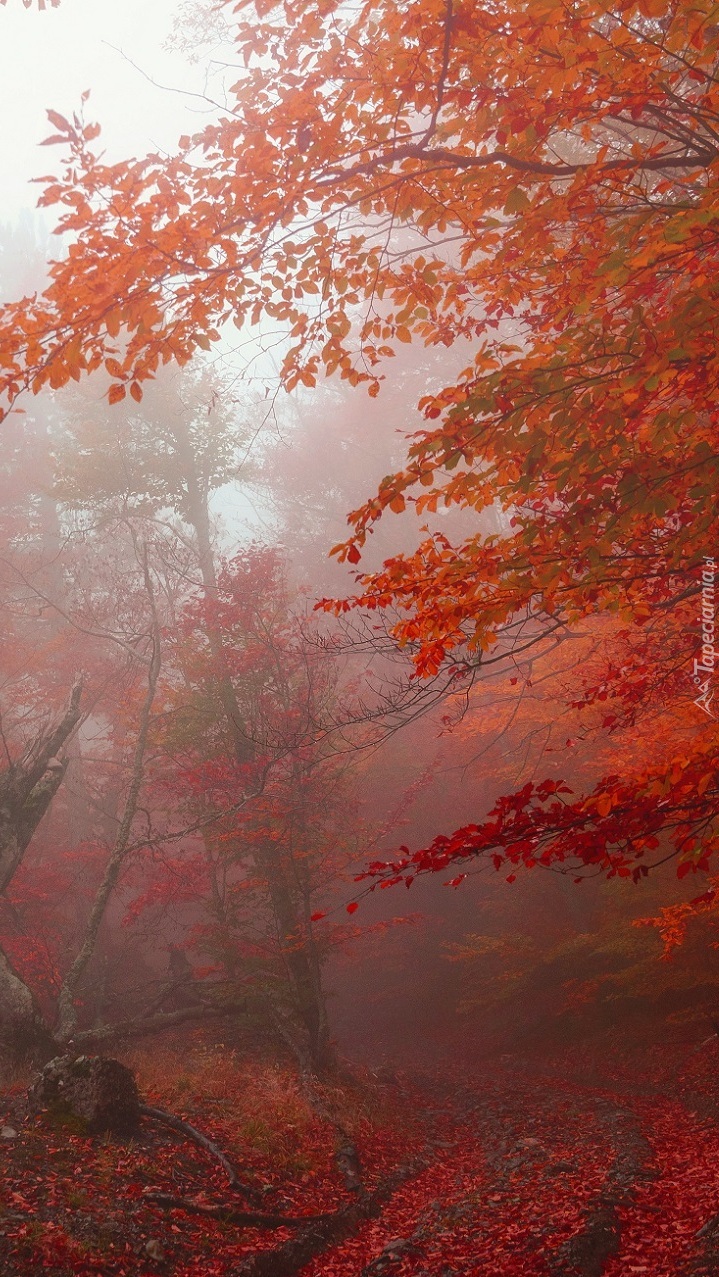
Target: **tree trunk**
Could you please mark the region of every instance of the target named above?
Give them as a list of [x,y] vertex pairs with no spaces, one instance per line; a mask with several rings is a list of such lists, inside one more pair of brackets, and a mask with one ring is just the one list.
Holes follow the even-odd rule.
[[56,1047],[54,1040],[31,991],[13,969],[5,954],[0,950],[0,1061],[12,1068],[25,1063],[42,1064],[55,1055]]
[[[80,701],[81,685],[78,681],[73,689],[67,707],[61,716],[29,746],[19,761],[11,762],[0,776],[0,893],[6,890],[19,866],[33,835],[61,784],[67,767],[67,759],[58,756],[81,719]],[[13,968],[5,953],[0,948],[0,1058],[12,1066],[28,1061],[39,1064],[51,1057],[55,1050],[55,1043],[32,992]]]
[[[185,464],[185,478],[187,493],[187,517],[195,535],[201,579],[206,600],[218,602],[217,578],[211,536],[211,528],[207,493],[198,476],[195,456],[183,423],[179,421],[175,432],[178,451]],[[254,752],[253,743],[245,733],[243,719],[228,669],[221,635],[214,624],[208,623],[205,630],[215,668],[216,691],[232,736],[234,754],[240,764],[251,762]]]
[[0,893],[6,890],[19,866],[34,833],[62,782],[69,759],[57,757],[81,718],[80,701],[82,686],[79,681],[73,689],[67,706],[62,716],[33,742],[18,761],[10,763],[0,775]]
[[282,858],[272,844],[266,844],[255,856],[256,863],[267,884],[270,900],[278,929],[282,953],[295,1003],[297,1013],[307,1034],[309,1059],[314,1072],[322,1073],[334,1070],[336,1062],[331,1044],[319,963],[313,949],[308,943],[306,931],[299,917]]
[[[308,946],[305,926],[296,906],[286,867],[273,845],[269,844],[255,854],[255,863],[266,883],[270,902],[277,926],[284,960],[298,1015],[307,1033],[310,1060],[314,1069],[321,1073],[330,1070],[336,1065],[330,1039],[319,961],[314,949]],[[176,434],[178,450],[185,460],[188,520],[195,534],[200,572],[205,596],[209,602],[218,600],[217,578],[212,547],[207,496],[200,482],[190,441],[178,423]],[[217,694],[232,736],[234,755],[239,765],[251,762],[255,752],[253,742],[246,733],[243,717],[228,668],[221,635],[210,621],[205,630],[214,662]]]

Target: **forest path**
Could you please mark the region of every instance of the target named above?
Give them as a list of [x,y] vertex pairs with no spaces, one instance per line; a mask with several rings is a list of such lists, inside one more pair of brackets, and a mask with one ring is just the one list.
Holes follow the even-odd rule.
[[[464,1074],[452,1062],[431,1074],[373,1084],[351,1082],[327,1095],[344,1098],[362,1163],[363,1193],[349,1192],[337,1165],[336,1129],[307,1107],[291,1071],[248,1074],[232,1063],[215,1088],[184,1093],[183,1115],[224,1146],[262,1196],[263,1211],[293,1218],[267,1224],[240,1218],[247,1205],[228,1189],[224,1168],[180,1133],[149,1123],[131,1140],[81,1135],[27,1115],[21,1090],[8,1091],[0,1105],[0,1277],[44,1273],[51,1277],[634,1277],[719,1277],[719,1109],[714,1052],[655,1052],[653,1077],[645,1054],[624,1065],[608,1051],[601,1057],[612,1078],[600,1078],[569,1054],[551,1065],[486,1058]],[[261,1090],[242,1092],[254,1077]],[[289,1108],[279,1102],[285,1092],[294,1098]]]
[[365,1223],[355,1235],[302,1269],[302,1277],[478,1277],[668,1277],[708,1277],[719,1272],[719,1127],[715,1112],[696,1112],[691,1103],[644,1084],[591,1085],[525,1068],[433,1090],[427,1106],[429,1166],[397,1190],[378,1218]]

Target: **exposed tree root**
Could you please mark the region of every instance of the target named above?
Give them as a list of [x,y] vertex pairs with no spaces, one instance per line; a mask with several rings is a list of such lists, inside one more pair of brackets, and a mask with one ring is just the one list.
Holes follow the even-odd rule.
[[[291,1227],[299,1230],[294,1238],[271,1250],[252,1253],[239,1267],[237,1277],[289,1277],[313,1258],[356,1232],[363,1222],[380,1214],[383,1205],[403,1182],[419,1173],[427,1163],[416,1163],[401,1167],[372,1193],[363,1188],[359,1175],[359,1159],[354,1145],[343,1128],[330,1113],[323,1100],[319,1100],[316,1107],[346,1141],[337,1152],[336,1160],[347,1187],[354,1195],[354,1200],[338,1210],[314,1215],[291,1216],[271,1213],[238,1210],[230,1205],[203,1203],[155,1190],[145,1191],[144,1200],[167,1209],[175,1209],[247,1228],[277,1229]],[[246,1192],[229,1161],[217,1146],[188,1123],[162,1110],[142,1104],[141,1113],[194,1140],[220,1161],[233,1187]]]
[[695,1232],[695,1236],[699,1246],[698,1252],[677,1277],[715,1277],[719,1270],[719,1214],[715,1214]]
[[419,1174],[426,1165],[423,1161],[401,1167],[372,1193],[361,1192],[354,1201],[324,1221],[319,1217],[308,1227],[302,1229],[295,1237],[276,1248],[251,1254],[237,1268],[237,1277],[292,1277],[301,1268],[322,1252],[338,1244],[356,1232],[366,1220],[379,1216],[382,1207],[405,1181]]
[[326,1099],[319,1091],[316,1078],[309,1068],[303,1068],[300,1074],[300,1083],[303,1094],[313,1112],[335,1130],[337,1138],[335,1157],[335,1163],[348,1191],[354,1193],[360,1193],[363,1187],[359,1152],[350,1133],[340,1120],[335,1110],[327,1103]]
[[260,1199],[260,1194],[240,1179],[235,1168],[217,1144],[188,1122],[164,1110],[144,1104],[140,1104],[140,1114],[159,1123],[192,1140],[206,1151],[219,1162],[226,1174],[231,1188],[239,1192],[249,1201],[257,1203]]
[[270,1229],[301,1226],[309,1223],[325,1223],[337,1218],[342,1212],[335,1211],[316,1215],[286,1216],[267,1213],[242,1211],[228,1205],[203,1203],[154,1190],[148,1190],[143,1195],[143,1199],[168,1209],[180,1209],[186,1212],[244,1226]]

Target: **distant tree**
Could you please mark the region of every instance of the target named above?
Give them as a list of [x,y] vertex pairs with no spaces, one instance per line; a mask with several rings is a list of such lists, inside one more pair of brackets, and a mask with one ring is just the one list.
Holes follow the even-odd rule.
[[[4,895],[0,927],[5,988],[0,994],[0,1053],[9,1058],[40,1055],[68,1041],[79,1022],[84,980],[96,952],[106,916],[126,862],[136,847],[139,805],[145,784],[146,748],[161,665],[160,630],[146,544],[129,538],[137,556],[134,589],[129,588],[128,551],[120,552],[124,575],[114,578],[106,542],[101,572],[93,578],[88,554],[83,558],[80,589],[71,576],[78,562],[65,558],[63,580],[68,590],[52,600],[27,576],[21,622],[32,636],[32,605],[56,614],[52,646],[27,644],[21,673],[5,670],[3,737],[6,765],[2,772],[3,828],[0,832],[0,889]],[[42,844],[48,827],[38,828],[62,788],[70,762],[70,745],[79,723],[93,713],[96,735],[106,742],[98,746],[94,777],[103,772],[102,756],[118,745],[116,763],[127,764],[120,778],[112,776],[116,813],[98,807],[95,846],[68,845],[69,822],[61,817],[46,840],[50,850],[37,856],[33,843],[37,831]],[[53,721],[44,709],[54,682],[72,660],[79,633],[84,637],[84,704],[80,707],[81,681],[76,685],[64,714]],[[89,881],[68,900],[71,872],[48,912],[47,893],[59,887],[74,857],[92,864]],[[43,983],[42,1010],[38,1001],[38,951],[44,947],[52,978]],[[121,706],[107,694],[108,683],[118,690]],[[102,614],[110,604],[111,617],[104,626]],[[29,1016],[27,1031],[22,1030],[21,1015]],[[116,551],[118,539],[116,527],[110,535]],[[104,853],[97,846],[106,834]]]
[[[445,505],[477,513],[501,507],[510,525],[491,536],[482,525],[456,542],[435,529],[412,552],[393,554],[379,571],[361,573],[354,606],[395,611],[392,632],[424,677],[451,661],[465,671],[511,660],[599,610],[620,616],[627,646],[644,653],[644,635],[656,617],[672,616],[675,635],[688,634],[681,707],[692,741],[682,753],[655,759],[629,784],[609,773],[589,797],[573,799],[551,778],[505,799],[488,820],[433,845],[415,867],[433,868],[481,854],[541,863],[588,863],[608,872],[632,872],[658,846],[686,868],[703,867],[716,847],[717,777],[710,735],[716,654],[713,496],[719,476],[716,411],[716,129],[719,29],[709,0],[679,0],[670,10],[658,0],[587,1],[569,14],[561,0],[478,10],[450,0],[272,5],[258,0],[252,16],[228,2],[240,71],[229,110],[195,137],[181,139],[178,155],[107,165],[94,147],[99,126],[52,113],[53,139],[70,153],[65,172],[47,180],[41,203],[61,206],[61,227],[76,240],[41,297],[4,307],[0,336],[5,396],[12,403],[23,389],[58,388],[102,367],[110,377],[109,402],[139,398],[164,360],[183,362],[220,339],[223,325],[275,324],[286,340],[280,378],[288,391],[333,373],[377,396],[390,354],[416,339],[434,347],[471,339],[476,351],[462,375],[420,401],[427,422],[410,444],[407,459],[352,516],[353,535],[335,552],[356,566],[378,517],[412,506],[425,517]],[[606,665],[626,707],[637,687],[623,662]]]
[[118,518],[139,527],[153,542],[153,569],[171,625],[164,633],[165,712],[153,735],[156,754],[147,847],[168,851],[136,860],[131,877],[135,899],[127,914],[140,933],[148,916],[163,917],[172,939],[218,955],[237,997],[251,996],[318,1070],[333,1061],[321,971],[323,958],[310,921],[318,893],[332,890],[350,809],[341,782],[351,763],[352,745],[366,730],[366,711],[355,708],[342,724],[333,691],[336,676],[334,647],[312,622],[296,614],[277,553],[257,547],[226,565],[219,551],[210,504],[213,493],[238,475],[246,431],[212,377],[201,369],[163,375],[139,405],[128,399],[121,410],[94,405],[91,395],[72,400],[56,438],[56,496],[90,534],[102,540]]
[[[334,758],[329,742],[335,676],[332,651],[305,634],[282,584],[280,559],[271,550],[254,548],[220,570],[215,598],[191,602],[180,619],[174,658],[181,675],[160,741],[168,758],[159,777],[158,800],[196,832],[169,862],[161,855],[145,881],[142,874],[132,916],[172,907],[187,918],[185,944],[213,957],[224,988],[249,998],[257,1014],[291,1037],[315,1069],[328,1068],[332,1059],[319,949],[310,920],[319,892],[331,890],[341,856],[342,833],[340,776],[347,770],[347,759]],[[234,728],[224,712],[228,686],[237,705],[246,744],[242,756],[237,757]],[[212,629],[221,635],[226,684],[221,690],[214,676],[215,656],[207,634]]]

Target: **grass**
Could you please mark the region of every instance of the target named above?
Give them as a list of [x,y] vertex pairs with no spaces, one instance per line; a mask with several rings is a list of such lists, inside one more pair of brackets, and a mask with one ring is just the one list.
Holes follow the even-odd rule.
[[[52,1277],[150,1277],[157,1272],[179,1277],[230,1277],[248,1252],[277,1244],[277,1235],[161,1209],[145,1197],[147,1189],[242,1208],[242,1199],[229,1193],[225,1173],[216,1161],[194,1143],[144,1118],[135,1138],[89,1137],[23,1113],[27,1078],[16,1078],[14,1086],[0,1093],[0,1125],[8,1123],[19,1135],[5,1143],[0,1161],[0,1273],[45,1273]],[[262,1193],[265,1211],[298,1214],[332,1210],[347,1201],[347,1193],[334,1161],[338,1134],[332,1123],[314,1112],[292,1067],[272,1057],[247,1056],[197,1035],[140,1046],[120,1057],[135,1070],[143,1099],[185,1118],[218,1143],[236,1165],[241,1177]],[[332,1112],[358,1143],[370,1185],[402,1161],[416,1136],[413,1114],[371,1081],[346,1079],[320,1088],[323,1108]],[[155,1262],[149,1244],[156,1242],[165,1258]]]

